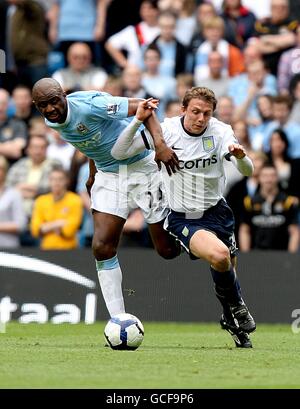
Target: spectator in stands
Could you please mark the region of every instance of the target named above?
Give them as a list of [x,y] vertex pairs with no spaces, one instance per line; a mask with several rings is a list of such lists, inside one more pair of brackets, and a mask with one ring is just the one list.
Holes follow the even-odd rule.
[[31,91],[28,87],[21,85],[17,85],[19,86],[15,87],[12,93],[12,100],[15,110],[14,117],[24,121],[28,128],[31,119],[37,115],[37,112],[35,108],[32,103]]
[[152,43],[146,50],[144,56],[145,71],[143,72],[142,79],[142,84],[148,94],[150,94],[154,97],[159,99],[160,103],[157,113],[161,120],[165,109],[165,105],[167,100],[171,99],[176,98],[176,81],[174,77],[159,74],[159,68],[161,59],[161,55],[160,51],[156,45]]
[[9,6],[8,2],[6,1],[1,1],[0,4],[0,49],[4,50],[6,52],[7,40],[6,36],[7,32],[7,23],[8,17],[7,13]]
[[[46,138],[41,136],[34,136],[29,139],[28,145],[26,152],[28,156],[18,160],[15,164],[12,165],[8,172],[7,179],[7,185],[16,188],[21,194],[26,215],[29,223],[31,215],[33,203],[36,197],[49,191],[49,175],[54,166],[61,166],[61,163],[56,160],[51,160],[46,157],[48,142]],[[37,243],[30,237],[28,229],[21,237],[21,245],[34,245]]]
[[223,57],[223,74],[231,77],[242,73],[245,69],[242,52],[223,38],[225,26],[221,17],[215,17],[203,23],[203,32],[205,40],[199,47],[195,55],[194,74],[196,83],[200,83],[204,79],[208,78],[209,73],[208,64],[208,57],[211,51],[214,50],[218,51]]
[[277,128],[283,129],[286,134],[288,138],[289,144],[289,148],[288,152],[291,158],[300,158],[300,128],[299,124],[290,121],[290,116],[292,105],[292,99],[288,96],[278,96],[273,98],[273,108],[274,120],[268,129],[268,133],[265,133],[264,137],[263,146],[266,153],[270,148],[270,137],[272,132]]
[[196,12],[196,28],[191,40],[188,46],[189,52],[190,57],[194,62],[196,53],[200,46],[205,40],[203,33],[203,26],[204,22],[209,20],[212,18],[217,16],[217,14],[213,4],[204,2],[198,5]]
[[289,92],[291,79],[295,74],[300,73],[300,63],[299,65],[300,57],[300,24],[296,30],[296,43],[295,47],[287,51],[283,52],[280,58],[278,68],[278,87],[281,94],[288,94]]
[[122,95],[129,98],[142,98],[146,99],[152,96],[148,94],[142,84],[142,73],[141,69],[137,66],[131,65],[127,65],[123,71],[121,76],[122,80],[123,90]]
[[155,44],[159,48],[161,55],[161,60],[159,68],[159,73],[162,75],[174,77],[181,73],[184,73],[186,68],[186,59],[187,51],[184,45],[177,40],[175,36],[176,22],[176,17],[173,13],[169,11],[165,11],[160,14],[158,18],[158,24],[160,31],[159,37],[158,35],[151,44]]
[[68,66],[53,73],[52,77],[58,81],[66,92],[68,93],[76,91],[100,90],[102,89],[107,78],[107,74],[103,69],[94,67],[92,64],[92,54],[88,45],[84,43],[76,42],[69,47],[67,54]]
[[288,154],[289,143],[287,137],[285,133],[282,129],[276,129],[271,133],[270,144],[270,150],[267,154],[269,162],[274,166],[277,172],[279,184],[282,189],[289,192],[289,183],[291,175],[291,160]]
[[82,219],[82,202],[80,196],[72,192],[67,191],[68,179],[67,173],[61,169],[53,169],[49,176],[50,193],[38,197],[35,202],[30,226],[32,235],[37,238],[41,239],[40,247],[44,250],[62,250],[73,249],[78,246],[77,235]]
[[131,25],[124,28],[124,29],[108,38],[105,44],[105,48],[114,61],[116,65],[119,69],[124,69],[127,64],[139,65],[142,59],[142,46],[148,46],[159,34],[158,19],[159,11],[157,3],[157,0],[143,0],[140,7],[140,16],[142,21],[136,26]]
[[224,96],[219,98],[214,116],[221,121],[227,124],[231,125],[234,121],[234,106],[232,98],[228,96]]
[[[243,6],[248,8],[251,12],[253,12],[256,17],[261,18],[265,18],[270,16],[270,4],[271,0],[242,0],[242,2]],[[207,0],[209,1],[213,4],[217,11],[217,12],[221,13],[222,11],[223,0]]]
[[204,86],[208,88],[213,90],[218,100],[222,96],[226,96],[228,92],[229,80],[228,75],[223,73],[224,61],[223,56],[217,51],[211,51],[208,57],[208,61],[209,75],[206,79],[203,79],[199,84],[195,84],[199,86]]
[[264,60],[268,69],[270,69],[271,73],[276,76],[277,74],[278,64],[280,57],[283,52],[291,47],[295,46],[295,34],[298,24],[297,20],[289,18],[289,0],[271,0],[271,17],[267,19],[257,21],[255,26],[257,39],[260,49],[264,56]]
[[255,30],[254,28],[256,19],[255,15],[245,7],[242,4],[242,0],[223,0],[223,11],[221,15],[225,23],[225,29],[224,38],[231,44],[241,49],[243,49],[247,42],[249,38],[253,37]]
[[244,62],[246,67],[252,63],[257,61],[261,61],[263,59],[263,55],[261,51],[258,42],[255,40],[257,39],[253,39],[249,41],[248,42],[243,50]]
[[129,25],[135,25],[139,23],[141,19],[140,16],[140,6],[143,0],[112,0],[114,1],[108,0],[107,12],[106,27],[106,39],[118,32]]
[[32,87],[34,83],[43,77],[47,76],[47,59],[49,48],[48,42],[45,34],[47,25],[45,15],[45,11],[41,5],[37,2],[32,0],[8,0],[10,4],[14,4],[16,8],[11,18],[10,34],[9,38],[12,50],[12,53],[16,68],[18,83]]
[[78,150],[76,149],[71,160],[71,163],[69,173],[69,185],[68,187],[70,191],[76,192],[76,190],[78,183],[79,172],[82,166],[88,161],[86,156]]
[[160,12],[169,11],[170,11],[175,14],[177,14],[181,8],[182,6],[183,0],[158,0],[158,7]]
[[182,101],[186,91],[194,86],[194,80],[193,75],[188,73],[183,73],[185,74],[179,74],[176,78],[176,94],[179,100]]
[[63,140],[58,132],[51,128],[48,128],[47,137],[49,144],[47,150],[47,154],[46,152],[47,159],[54,160],[58,160],[66,171],[70,171],[71,162],[75,149],[72,145]]
[[182,112],[181,108],[182,106],[181,101],[177,100],[170,100],[166,103],[164,117],[172,118],[173,117],[178,116],[182,116]]
[[251,126],[249,124],[249,131],[252,149],[256,151],[263,150],[263,142],[265,135],[269,133],[269,129],[273,129],[273,97],[269,95],[259,95],[257,98],[257,106],[259,117],[255,121],[253,118]]
[[279,186],[277,172],[274,166],[269,164],[264,166],[261,170],[259,176],[259,189],[253,197],[245,196],[242,217],[239,233],[239,238],[240,250],[244,252],[250,251],[250,249],[271,250],[287,250],[291,253],[296,253],[299,248],[299,227],[297,221],[299,208],[298,199],[292,196],[288,196]]
[[15,118],[8,118],[7,114],[9,103],[9,94],[5,89],[0,89],[0,154],[4,156],[11,163],[12,163],[22,157],[22,151],[26,145],[27,139],[27,131],[26,124],[22,120]]
[[75,42],[84,42],[89,46],[93,56],[93,62],[97,62],[97,42],[103,40],[105,33],[106,14],[108,2],[107,0],[54,0],[54,4],[48,13],[49,23],[49,38],[52,44],[56,46],[64,55],[66,60],[68,49]]
[[239,144],[243,145],[247,152],[248,151],[252,150],[252,148],[249,135],[247,123],[246,122],[241,120],[236,120],[232,125],[233,130],[236,137],[239,142]]
[[122,81],[121,77],[116,75],[109,75],[106,80],[103,89],[103,91],[108,93],[113,96],[118,96],[122,95],[123,92]]
[[255,15],[257,19],[264,19],[270,17],[271,13],[271,0],[262,0],[264,1],[258,0],[242,0],[242,4],[250,10]]
[[[289,93],[293,99],[293,104],[289,119],[291,122],[295,122],[299,124],[300,124],[300,73],[292,77],[291,82],[290,80]],[[300,59],[300,55],[299,53],[299,57]]]
[[250,151],[248,154],[252,161],[254,166],[254,170],[252,176],[248,178],[246,177],[235,183],[227,190],[226,195],[226,199],[229,205],[232,209],[235,217],[235,235],[237,242],[239,239],[239,228],[241,220],[241,213],[243,209],[243,202],[245,197],[248,196],[252,197],[256,193],[258,186],[258,178],[261,170],[264,165],[267,161],[267,157],[264,153],[259,151],[257,152]]
[[22,204],[22,198],[19,192],[15,189],[6,186],[6,176],[8,168],[8,163],[4,156],[0,156],[0,248],[12,248],[19,247],[20,245],[19,235],[26,225],[26,219]]
[[235,118],[237,119],[246,120],[249,125],[250,125],[259,118],[259,115],[257,105],[257,97],[260,95],[277,95],[277,87],[276,78],[272,75],[267,73],[264,64],[262,60],[257,60],[246,66],[246,73],[237,76],[230,81],[228,95],[232,97],[235,107]]
[[89,193],[87,192],[86,183],[88,179],[89,175],[89,166],[88,162],[84,162],[79,169],[76,190],[77,194],[81,197],[83,206],[83,217],[82,222],[79,233],[79,245],[82,247],[87,247],[91,249],[94,230],[93,224],[93,220],[91,208],[91,201]]
[[[298,159],[292,159],[291,162],[291,176],[289,182],[289,194],[296,196],[299,200],[300,203],[300,185],[299,181],[300,169],[300,158],[296,158]],[[300,225],[300,216],[299,214],[298,224]]]
[[28,130],[29,138],[30,138],[33,136],[37,136],[44,137],[48,135],[49,129],[45,123],[45,121],[39,116],[35,117],[33,117],[29,122]]
[[[189,44],[196,29],[197,20],[196,22],[196,4],[194,0],[181,0],[177,1],[178,5],[176,9],[171,9],[176,15],[176,37],[186,48]],[[176,4],[174,0],[169,3]]]

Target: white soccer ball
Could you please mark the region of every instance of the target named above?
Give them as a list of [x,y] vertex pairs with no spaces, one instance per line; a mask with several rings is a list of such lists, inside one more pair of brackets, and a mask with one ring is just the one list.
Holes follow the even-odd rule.
[[112,349],[119,350],[134,350],[138,348],[141,344],[143,340],[144,336],[144,329],[143,325],[139,319],[135,316],[131,314],[127,313],[121,313],[111,318],[107,323],[104,330],[104,335],[108,344]]

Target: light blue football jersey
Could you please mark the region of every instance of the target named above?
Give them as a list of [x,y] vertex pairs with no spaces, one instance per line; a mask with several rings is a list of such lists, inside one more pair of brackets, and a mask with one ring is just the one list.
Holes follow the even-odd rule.
[[63,139],[71,144],[89,158],[94,160],[98,170],[117,173],[120,165],[130,164],[140,160],[149,155],[151,151],[146,150],[137,155],[125,160],[117,160],[112,157],[111,150],[120,134],[130,121],[131,119],[127,117],[128,113],[128,99],[123,97],[114,97],[107,93],[95,91],[80,91],[67,95],[68,109],[68,114],[66,120],[63,124],[56,123],[52,123],[45,119],[46,125],[58,131]]

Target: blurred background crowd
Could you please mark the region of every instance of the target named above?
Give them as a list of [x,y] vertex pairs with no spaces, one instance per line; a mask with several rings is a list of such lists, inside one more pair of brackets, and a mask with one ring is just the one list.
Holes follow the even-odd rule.
[[[300,0],[27,0],[0,0],[0,48],[6,52],[6,72],[0,75],[0,247],[38,246],[44,249],[67,249],[91,245],[93,230],[89,198],[85,186],[88,173],[87,159],[62,140],[57,132],[47,127],[32,105],[31,88],[39,78],[53,76],[68,93],[80,90],[101,90],[117,96],[146,98],[152,96],[160,99],[159,119],[180,115],[181,100],[186,90],[193,86],[207,86],[214,91],[218,99],[215,117],[231,125],[240,143],[244,145],[255,166],[253,177],[244,178],[228,163],[226,167],[227,180],[225,196],[234,211],[236,219],[236,235],[240,251],[255,249],[276,249],[299,253],[300,144]],[[141,211],[133,211],[126,223],[121,246],[152,246]]]

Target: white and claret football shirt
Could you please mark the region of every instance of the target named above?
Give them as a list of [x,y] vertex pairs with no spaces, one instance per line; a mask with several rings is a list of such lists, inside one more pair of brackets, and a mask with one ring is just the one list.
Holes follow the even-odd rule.
[[80,91],[67,95],[68,111],[66,121],[62,124],[49,122],[45,119],[46,125],[58,131],[63,139],[71,144],[89,158],[95,160],[96,168],[105,172],[111,172],[118,173],[120,165],[125,165],[134,163],[152,153],[145,149],[144,151],[128,159],[118,161],[111,156],[111,150],[119,135],[126,127],[131,119],[127,118],[128,114],[128,99],[123,97],[114,97],[107,93],[95,91]]
[[[168,146],[172,148],[176,153],[179,159],[180,170],[169,176],[165,168],[162,169],[162,176],[170,208],[175,211],[180,212],[202,212],[215,205],[223,196],[223,192],[225,185],[225,178],[223,164],[226,154],[228,154],[228,146],[234,143],[238,143],[235,137],[231,126],[224,123],[214,118],[211,118],[207,127],[202,134],[196,135],[188,133],[183,126],[183,117],[174,117],[172,118],[166,118],[162,124],[164,138]],[[152,147],[152,139],[148,131],[144,130],[142,134],[146,148]]]

